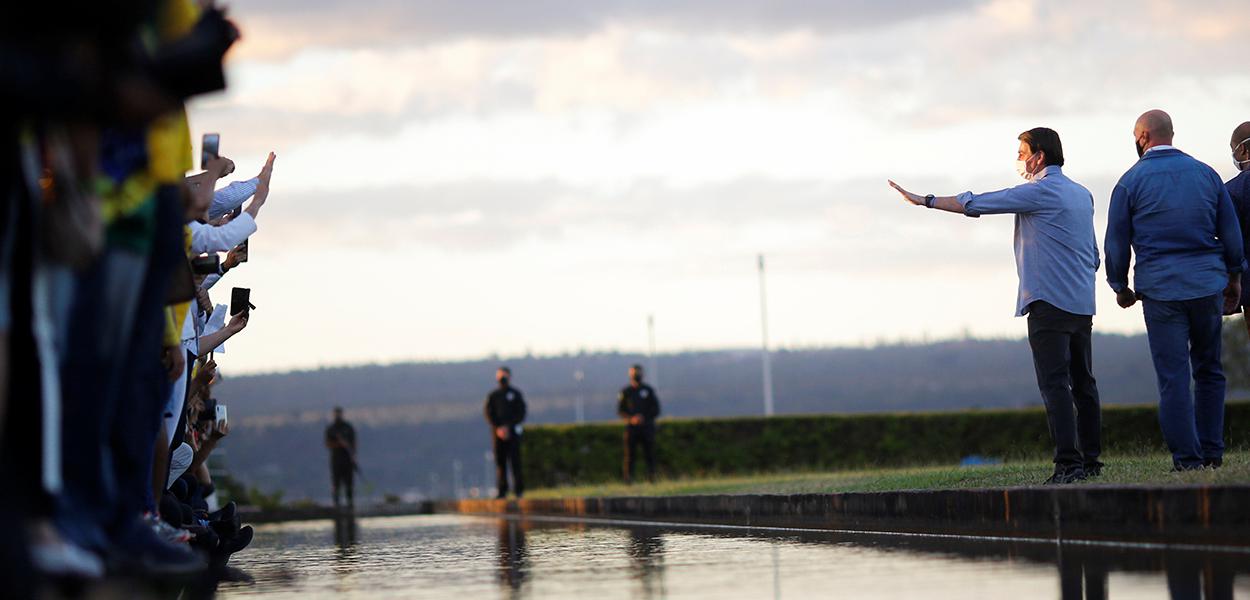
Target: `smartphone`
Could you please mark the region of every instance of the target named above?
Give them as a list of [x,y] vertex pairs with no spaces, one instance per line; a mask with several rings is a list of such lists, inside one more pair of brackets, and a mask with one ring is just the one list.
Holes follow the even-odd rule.
[[227,422],[227,407],[223,404],[217,404],[215,408],[216,422],[217,422],[216,427],[219,431]]
[[220,273],[220,256],[215,253],[199,256],[190,260],[193,273],[197,275],[208,275]]
[[229,314],[233,316],[256,307],[250,303],[250,289],[235,287],[232,290]]
[[207,133],[202,136],[201,153],[201,169],[206,169],[209,161],[219,157],[219,148],[220,136],[216,133]]

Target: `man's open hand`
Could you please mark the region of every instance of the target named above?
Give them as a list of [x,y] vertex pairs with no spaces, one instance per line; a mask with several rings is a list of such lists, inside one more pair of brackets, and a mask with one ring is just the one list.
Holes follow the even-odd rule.
[[907,202],[914,205],[924,205],[925,197],[909,192],[891,180],[888,180],[889,185],[900,193]]

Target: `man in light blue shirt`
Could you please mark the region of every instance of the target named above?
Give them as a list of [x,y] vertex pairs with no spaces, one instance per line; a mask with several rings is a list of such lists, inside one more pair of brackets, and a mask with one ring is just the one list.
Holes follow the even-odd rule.
[[1088,190],[1062,174],[1064,160],[1059,135],[1049,128],[1035,128],[1021,134],[1016,169],[1027,182],[1012,188],[981,194],[966,192],[952,197],[918,196],[890,182],[911,204],[977,217],[992,214],[1016,214],[1014,244],[1019,284],[1015,315],[1028,317],[1028,335],[1040,390],[1046,407],[1050,432],[1055,445],[1055,471],[1046,483],[1072,483],[1101,473],[1101,421],[1099,395],[1092,371],[1092,317],[1095,312],[1095,275],[1100,263],[1093,223],[1093,198]]
[[[1134,138],[1140,160],[1122,176],[1111,195],[1105,244],[1108,283],[1117,294],[1117,304],[1126,309],[1142,298],[1143,312],[1160,393],[1159,422],[1172,455],[1174,471],[1218,466],[1222,463],[1225,381],[1221,360],[1222,315],[1234,312],[1240,303],[1240,274],[1244,269],[1244,251],[1239,221],[1227,190],[1215,170],[1172,147],[1173,129],[1171,118],[1163,111],[1153,110],[1141,115],[1134,126]],[[1127,284],[1130,253],[1135,253],[1134,290]]]

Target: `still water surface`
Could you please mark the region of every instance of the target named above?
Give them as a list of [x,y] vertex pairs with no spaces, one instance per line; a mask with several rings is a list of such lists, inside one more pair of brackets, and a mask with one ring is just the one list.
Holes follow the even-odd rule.
[[521,598],[609,600],[615,598],[1005,598],[1016,600],[1041,598],[1192,599],[1250,598],[1250,555],[1130,550],[1099,547],[820,533],[754,533],[743,530],[683,529],[526,521],[442,515],[279,524],[259,527],[253,544],[230,562],[253,576],[255,582],[221,584],[219,598],[449,598],[458,599]]

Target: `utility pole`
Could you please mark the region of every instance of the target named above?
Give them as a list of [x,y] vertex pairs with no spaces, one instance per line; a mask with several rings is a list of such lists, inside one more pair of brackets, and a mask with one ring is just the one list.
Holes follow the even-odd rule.
[[768,341],[768,317],[766,299],[766,286],[764,257],[762,253],[758,257],[758,264],[760,291],[761,323],[762,331],[762,357],[763,379],[764,412],[765,416],[772,416],[774,412],[774,404],[771,365]]
[[655,327],[654,314],[649,314],[647,319],[649,340],[649,370],[648,379],[653,387],[659,387],[659,381],[656,352]]
[[461,485],[461,475],[462,465],[460,460],[453,460],[453,496],[458,499],[464,496]]
[[575,419],[576,423],[581,424],[585,423],[584,406],[582,384],[585,374],[580,368],[574,371],[573,377],[576,383],[575,414]]

